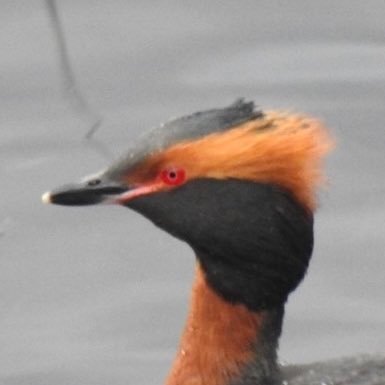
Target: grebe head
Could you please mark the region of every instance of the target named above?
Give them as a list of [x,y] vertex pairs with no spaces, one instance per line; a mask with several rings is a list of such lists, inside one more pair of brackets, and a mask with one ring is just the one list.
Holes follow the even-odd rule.
[[[231,334],[237,319],[244,319],[245,325],[253,325],[246,341],[248,346],[239,351],[220,342],[220,327],[208,315],[210,308],[202,305],[202,300],[196,299],[192,323],[200,319],[213,329],[212,352],[231,351],[233,355],[252,351],[266,357],[262,365],[250,365],[251,358],[236,358],[219,373],[207,375],[205,380],[197,383],[218,384],[225,378],[234,378],[240,367],[252,367],[247,375],[254,377],[257,370],[261,379],[273,378],[274,362],[269,370],[265,370],[275,358],[275,351],[280,331],[284,304],[290,292],[296,288],[305,274],[313,248],[313,213],[316,206],[315,191],[321,181],[320,160],[330,147],[330,141],[320,122],[303,116],[277,112],[262,112],[254,109],[254,104],[239,100],[228,107],[200,112],[168,122],[142,138],[125,156],[101,173],[75,185],[66,186],[45,194],[43,201],[63,205],[89,205],[101,203],[114,203],[126,206],[144,215],[161,228],[189,244],[197,254],[199,271],[195,292],[218,305],[217,310],[237,315],[228,317],[230,327],[225,331]],[[198,365],[180,357],[168,383],[173,384],[181,383],[181,371]],[[188,334],[182,346],[195,346],[192,340],[202,336],[199,332]],[[257,348],[256,339],[258,334],[260,343],[267,340],[273,348]],[[193,370],[191,376],[183,374],[186,384],[198,375]],[[215,372],[216,365],[211,365],[207,371]],[[233,337],[242,341],[242,336]]]

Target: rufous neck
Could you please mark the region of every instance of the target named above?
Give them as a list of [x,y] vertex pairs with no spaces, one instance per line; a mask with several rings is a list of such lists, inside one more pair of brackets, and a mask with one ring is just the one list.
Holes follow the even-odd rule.
[[226,301],[220,296],[207,284],[204,274],[198,264],[192,295],[191,307],[174,364],[166,381],[165,385],[242,385],[246,384],[265,385],[272,385],[278,383],[279,376],[276,361],[276,351],[280,334],[283,314],[283,307],[269,311],[265,310],[260,312],[251,311],[245,306],[241,304],[232,304]]

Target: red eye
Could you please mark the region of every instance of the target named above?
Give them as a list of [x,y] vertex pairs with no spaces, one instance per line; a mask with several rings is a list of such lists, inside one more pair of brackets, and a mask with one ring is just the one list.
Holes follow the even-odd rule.
[[177,186],[178,185],[182,184],[185,180],[186,179],[185,170],[180,168],[167,168],[169,169],[162,170],[161,175],[160,175],[163,182],[169,185]]

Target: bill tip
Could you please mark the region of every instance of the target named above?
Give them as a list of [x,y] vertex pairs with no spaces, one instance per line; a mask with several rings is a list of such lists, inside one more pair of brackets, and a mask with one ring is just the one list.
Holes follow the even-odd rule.
[[52,203],[51,200],[51,196],[50,192],[47,192],[43,194],[41,198],[43,203],[48,204]]

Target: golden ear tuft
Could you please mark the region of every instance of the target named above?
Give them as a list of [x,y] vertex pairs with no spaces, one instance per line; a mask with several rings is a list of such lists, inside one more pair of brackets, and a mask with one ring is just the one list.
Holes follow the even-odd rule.
[[316,119],[300,115],[283,112],[270,111],[265,113],[263,118],[249,121],[224,132],[210,134],[202,138],[191,141],[181,142],[149,158],[143,166],[148,169],[158,165],[176,165],[185,169],[188,179],[201,178],[215,178],[219,179],[234,178],[263,183],[273,183],[287,189],[309,210],[314,210],[316,206],[315,190],[323,182],[321,159],[333,148],[333,142],[324,126]]

